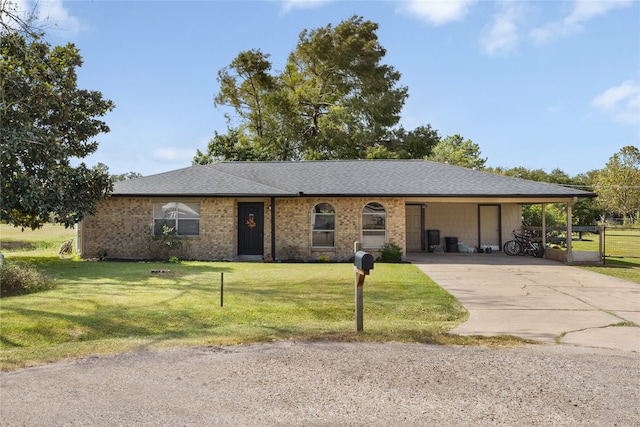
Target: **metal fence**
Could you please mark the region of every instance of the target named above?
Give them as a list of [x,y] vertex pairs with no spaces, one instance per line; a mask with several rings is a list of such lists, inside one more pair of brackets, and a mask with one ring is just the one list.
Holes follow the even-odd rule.
[[615,258],[640,258],[640,228],[636,227],[635,228],[611,227],[603,227],[603,251],[605,259],[608,257]]
[[[600,251],[600,255],[606,264],[606,258],[640,258],[640,227],[604,226],[573,226],[572,241],[573,251]],[[546,227],[546,233],[545,240],[548,246],[562,249],[566,249],[566,226],[561,227]],[[521,231],[527,232],[534,236],[537,240],[542,240],[541,227],[529,226],[524,226]]]

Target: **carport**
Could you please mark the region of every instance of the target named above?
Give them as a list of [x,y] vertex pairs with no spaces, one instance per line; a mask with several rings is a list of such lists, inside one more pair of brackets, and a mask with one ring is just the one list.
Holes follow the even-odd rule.
[[[505,242],[513,238],[512,231],[534,230],[540,233],[541,244],[546,248],[547,225],[545,221],[545,213],[547,204],[561,204],[565,205],[566,222],[562,230],[567,234],[563,242],[565,249],[548,249],[545,257],[554,260],[569,264],[602,264],[602,244],[599,251],[590,252],[584,251],[574,251],[572,243],[573,225],[572,207],[578,200],[576,196],[559,195],[533,195],[527,196],[520,194],[508,196],[489,196],[467,195],[463,197],[417,197],[407,198],[405,207],[406,217],[406,252],[410,254],[416,252],[431,252],[435,246],[448,253],[449,249],[445,243],[446,236],[451,236],[458,242],[465,242],[467,246],[477,248],[489,246],[495,251],[501,250]],[[522,205],[540,205],[542,212],[542,223],[535,227],[522,227]],[[596,227],[575,227],[577,231],[586,231]],[[584,193],[588,196],[595,196],[590,193]],[[431,236],[437,236],[434,241]]]

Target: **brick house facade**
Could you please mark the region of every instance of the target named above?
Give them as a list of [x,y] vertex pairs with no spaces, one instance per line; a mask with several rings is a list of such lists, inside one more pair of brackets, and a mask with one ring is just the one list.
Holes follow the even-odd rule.
[[[246,254],[272,259],[347,260],[353,256],[354,242],[361,241],[365,250],[376,255],[384,243],[394,243],[406,252],[427,251],[427,230],[438,230],[441,237],[438,243],[444,247],[444,236],[453,236],[472,247],[487,245],[500,247],[521,224],[521,208],[523,203],[562,202],[569,204],[575,196],[589,197],[590,193],[424,161],[388,161],[272,162],[234,162],[192,167],[157,175],[116,183],[113,195],[99,203],[96,214],[86,217],[78,227],[77,248],[82,257],[103,257],[123,259],[153,259],[174,255],[182,258],[204,260],[230,260]],[[163,224],[182,232],[173,238],[179,246],[168,252],[158,239]]]

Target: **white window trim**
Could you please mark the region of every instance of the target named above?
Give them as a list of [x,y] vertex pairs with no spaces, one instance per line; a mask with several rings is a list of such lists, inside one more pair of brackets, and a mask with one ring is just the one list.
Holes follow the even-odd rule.
[[[324,202],[319,202],[314,204],[311,210],[310,224],[311,226],[311,241],[310,241],[312,249],[336,249],[337,223],[337,215],[335,207],[332,203]],[[331,230],[317,230],[314,228],[315,222],[315,215],[318,215],[315,211],[316,206],[321,204],[328,204],[333,209],[334,223],[334,228]],[[315,246],[313,237],[316,232],[333,232],[333,246]],[[320,213],[319,215],[325,215],[329,215]]]
[[[176,232],[178,229],[179,218],[170,218],[174,215],[167,217],[160,218],[156,218],[156,206],[164,204],[175,203],[177,211],[179,203],[188,204],[198,204],[198,234],[181,234],[177,233],[174,237],[181,238],[199,238],[201,235],[201,223],[200,223],[202,215],[201,212],[201,202],[193,200],[181,200],[179,199],[175,200],[171,200],[161,201],[153,201],[153,210],[152,214],[153,222],[152,236],[157,237],[161,235],[156,233],[155,225],[157,220],[165,220],[170,219],[176,221]],[[196,220],[196,218],[183,218],[190,221]]]
[[[360,211],[360,235],[363,248],[374,249],[381,249],[387,242],[387,208],[383,204],[379,202],[372,201],[363,205]],[[364,229],[364,223],[363,219],[364,215],[376,215],[369,213],[364,214],[364,210],[368,205],[374,203],[379,204],[384,210],[385,225],[383,230],[377,229]],[[383,237],[383,243],[378,246],[368,245],[365,241],[365,231],[374,231],[381,232]]]

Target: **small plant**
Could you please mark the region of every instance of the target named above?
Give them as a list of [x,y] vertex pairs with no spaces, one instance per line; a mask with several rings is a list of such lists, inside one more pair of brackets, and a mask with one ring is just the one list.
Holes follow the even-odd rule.
[[22,262],[12,263],[6,263],[0,269],[0,298],[28,294],[46,290],[53,289],[55,286],[51,279],[39,271],[32,265]]
[[318,261],[323,262],[328,262],[330,261],[329,257],[323,255],[318,258]]
[[178,258],[179,257],[173,256],[168,259],[168,261],[169,263],[174,264],[180,264],[181,262],[182,261]]
[[403,253],[401,248],[395,243],[390,242],[383,245],[378,261],[385,262],[398,262],[402,261],[402,257]]
[[149,238],[148,245],[150,254],[152,259],[164,259],[169,261],[173,258],[179,259],[177,258],[188,259],[187,254],[188,246],[175,228],[176,227],[169,227],[165,222],[157,234],[154,233],[154,225],[152,224],[145,228]]
[[288,245],[280,249],[280,258],[284,260],[296,260],[300,258],[300,255],[298,247],[293,245]]

